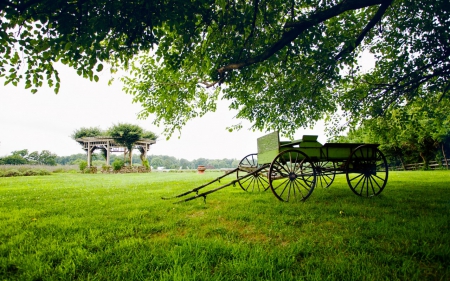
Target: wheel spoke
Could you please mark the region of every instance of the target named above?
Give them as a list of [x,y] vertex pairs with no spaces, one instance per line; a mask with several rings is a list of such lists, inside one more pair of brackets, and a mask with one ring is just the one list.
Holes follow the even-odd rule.
[[252,192],[255,191],[255,178],[253,177],[251,177],[251,182],[250,180],[249,188],[251,185],[252,189],[251,190]]
[[352,181],[362,176],[363,176],[363,174],[359,174],[356,176],[349,180]]
[[280,166],[288,175],[289,173],[288,169],[287,171],[286,168],[281,163],[277,161],[276,164],[276,168],[279,173],[282,173],[282,171],[280,170]]
[[284,193],[286,190],[286,189],[290,183],[290,180],[289,179],[285,181],[286,183],[284,186],[284,187],[281,192],[280,195],[280,197],[282,197]]
[[298,186],[297,183],[298,182],[294,180],[293,182],[292,180],[292,184],[294,193],[294,197],[297,198],[296,194],[296,190],[298,190],[299,196],[301,196],[303,199],[303,195],[301,190]]
[[258,180],[260,183],[264,191],[265,189],[266,191],[266,186],[270,185],[269,184],[269,183],[266,178],[262,176],[258,176]]
[[[268,181],[262,182],[258,181],[261,176],[259,171],[259,173],[240,180],[237,182],[244,191],[260,191],[262,185],[262,189],[265,190],[270,186]],[[249,174],[252,171],[258,169],[259,167],[257,160],[257,154],[249,154],[240,161],[239,166],[247,169],[241,169],[237,171],[237,180],[244,176]]]
[[318,185],[322,187],[322,188],[326,188],[330,186],[334,180],[335,176],[335,162],[326,161],[324,162],[318,162],[314,163],[315,166],[318,171],[317,175],[318,179],[317,178]]
[[[310,185],[307,185],[303,183],[300,181],[299,180],[298,185],[300,185],[299,189],[300,187],[300,189],[303,188],[308,191],[310,190]],[[312,185],[312,182],[311,183]]]
[[[363,180],[361,187],[361,189],[359,193],[359,195],[363,195],[362,194],[364,190],[364,186],[366,181],[366,177],[364,175],[361,179]],[[355,187],[356,189],[356,186]]]
[[373,177],[375,177],[381,180],[381,181],[385,181],[385,178],[383,178],[377,175],[373,175]]
[[[378,187],[378,189],[382,189],[382,187],[381,187],[376,179],[373,180]],[[384,179],[377,177],[383,182],[384,182]]]
[[359,180],[354,187],[356,189],[364,178],[365,178],[363,174],[358,175],[360,176],[353,178],[355,179],[359,178]]

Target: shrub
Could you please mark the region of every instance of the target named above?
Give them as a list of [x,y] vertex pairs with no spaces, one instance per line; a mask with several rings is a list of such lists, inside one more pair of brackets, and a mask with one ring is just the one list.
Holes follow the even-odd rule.
[[51,172],[49,170],[43,169],[38,169],[36,170],[39,176],[40,174],[41,176],[46,175],[51,175]]
[[78,165],[71,165],[57,166],[59,167],[52,170],[53,169],[45,169],[47,170],[54,173],[77,173],[77,172],[79,168],[79,162]]
[[9,169],[11,170],[6,170],[4,173],[4,177],[9,177],[22,176],[22,174],[19,170],[15,169]]
[[102,172],[108,172],[111,166],[104,164],[102,166]]
[[79,163],[79,167],[80,171],[84,172],[87,166],[87,162],[86,161],[82,161]]
[[91,167],[86,167],[84,171],[83,172],[83,173],[96,174],[97,172],[97,167],[93,166]]
[[150,169],[149,161],[148,160],[144,160],[143,162],[142,160],[142,164],[146,169]]
[[39,175],[39,170],[29,169],[25,171],[21,174],[24,176],[35,176]]
[[112,164],[113,170],[116,171],[120,171],[124,165],[124,161],[120,159],[116,159]]
[[66,172],[66,170],[62,168],[58,168],[54,170],[53,169],[53,173],[62,173]]

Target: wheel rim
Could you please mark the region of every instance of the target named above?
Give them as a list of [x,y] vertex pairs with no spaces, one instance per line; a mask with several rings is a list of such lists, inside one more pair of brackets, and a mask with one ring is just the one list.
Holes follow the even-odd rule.
[[316,186],[323,188],[327,188],[333,183],[335,176],[336,166],[334,162],[328,161],[323,161],[321,162],[314,162],[314,166],[316,170],[317,180]]
[[[269,187],[269,182],[267,178],[267,169],[263,169],[263,170],[254,175],[248,177],[238,181],[239,186],[245,191],[250,192],[258,192],[267,190]],[[239,166],[240,170],[237,171],[237,178],[244,176],[250,173],[260,167],[257,161],[257,154],[249,154],[240,161]]]
[[269,179],[270,187],[274,195],[280,200],[285,202],[294,201],[304,201],[310,196],[314,189],[316,182],[316,174],[314,166],[305,153],[295,150],[288,150],[278,154],[271,164],[269,171]]
[[368,146],[361,146],[353,151],[347,163],[347,174],[346,174],[348,185],[353,192],[359,196],[366,197],[372,197],[378,195],[383,191],[388,179],[388,168],[386,159],[382,152],[376,148]]

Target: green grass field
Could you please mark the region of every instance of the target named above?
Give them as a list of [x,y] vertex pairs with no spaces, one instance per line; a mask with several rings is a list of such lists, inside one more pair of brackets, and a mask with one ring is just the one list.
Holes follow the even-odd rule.
[[307,202],[285,203],[277,201],[270,191],[259,193],[246,193],[238,187],[229,187],[208,196],[205,204],[202,198],[179,205],[159,198],[189,190],[221,175],[212,172],[201,175],[190,173],[162,173],[111,175],[55,174],[48,176],[0,178],[0,280],[282,280],[450,280],[450,171],[445,171],[390,172],[388,185],[380,196],[368,199],[358,197],[351,192],[342,176],[337,176],[335,182],[329,189],[316,189]]

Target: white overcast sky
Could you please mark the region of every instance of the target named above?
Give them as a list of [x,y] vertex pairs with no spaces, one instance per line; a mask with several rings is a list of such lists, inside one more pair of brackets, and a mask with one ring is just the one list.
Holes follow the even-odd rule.
[[[243,122],[244,128],[236,132],[227,132],[226,127],[240,122],[233,118],[237,112],[229,111],[226,102],[221,102],[216,112],[207,114],[202,118],[195,119],[186,125],[180,135],[176,134],[167,142],[162,134],[163,128],[159,128],[153,125],[151,117],[146,120],[139,120],[136,115],[141,109],[140,104],[132,104],[132,96],[125,94],[119,81],[114,82],[112,86],[108,86],[109,73],[105,70],[98,83],[92,82],[77,75],[75,70],[62,66],[57,66],[60,72],[61,82],[60,92],[56,95],[53,90],[45,87],[40,89],[35,95],[24,89],[23,85],[15,86],[10,85],[4,86],[4,80],[0,79],[0,157],[5,156],[16,150],[27,149],[31,152],[36,151],[48,150],[60,156],[65,156],[78,153],[84,153],[79,144],[70,138],[74,130],[83,127],[98,127],[105,129],[116,123],[132,123],[161,135],[156,144],[151,147],[149,155],[167,155],[190,160],[201,158],[215,159],[230,158],[240,159],[251,153],[256,153],[256,138],[267,134],[263,132],[253,132],[249,130],[250,126],[249,122]],[[302,134],[319,134],[319,141],[324,143],[326,139],[323,126],[319,125],[312,130],[308,129],[300,130],[295,134],[295,139],[301,138]]]

